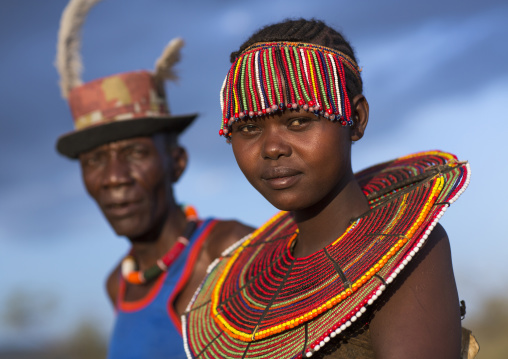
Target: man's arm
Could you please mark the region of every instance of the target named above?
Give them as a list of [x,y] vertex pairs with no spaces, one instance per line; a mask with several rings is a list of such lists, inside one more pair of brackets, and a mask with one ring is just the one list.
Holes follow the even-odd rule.
[[222,221],[218,222],[210,234],[209,238],[204,245],[203,250],[207,252],[212,261],[216,258],[220,257],[223,251],[247,235],[253,232],[255,228],[243,224],[237,221],[230,220],[228,221]]
[[111,272],[106,281],[106,290],[109,298],[113,306],[116,307],[117,300],[119,288],[119,279],[121,268],[120,270],[120,265],[121,264],[117,265],[115,269]]
[[254,228],[245,225],[239,222],[231,220],[232,221],[218,221],[210,232],[202,246],[198,257],[192,269],[192,272],[185,286],[176,299],[174,306],[176,313],[179,315],[183,314],[194,293],[205,277],[207,268],[216,258],[220,257],[223,251],[236,242],[254,230]]

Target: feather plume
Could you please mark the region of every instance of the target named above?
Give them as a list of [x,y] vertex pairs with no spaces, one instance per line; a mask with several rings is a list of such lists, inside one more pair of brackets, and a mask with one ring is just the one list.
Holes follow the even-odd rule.
[[60,76],[60,87],[63,98],[67,98],[69,91],[73,88],[82,84],[81,74],[83,69],[80,52],[81,42],[81,29],[83,24],[90,9],[101,0],[70,0],[62,14],[58,36],[56,63],[55,64]]
[[174,70],[173,71],[173,67],[180,59],[180,51],[184,44],[183,39],[179,38],[175,38],[169,42],[161,55],[157,60],[155,64],[155,77],[160,80],[176,80],[177,76]]

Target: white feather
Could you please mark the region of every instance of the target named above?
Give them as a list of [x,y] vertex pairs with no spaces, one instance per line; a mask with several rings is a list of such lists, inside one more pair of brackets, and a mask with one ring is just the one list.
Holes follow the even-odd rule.
[[179,61],[181,56],[180,53],[181,48],[184,46],[184,41],[180,38],[175,38],[169,42],[161,55],[157,60],[155,64],[155,77],[162,80],[166,79],[171,80],[176,80],[177,76],[174,70],[173,71],[173,66]]
[[82,84],[81,74],[83,69],[80,52],[81,42],[81,28],[91,7],[102,0],[70,0],[62,14],[58,36],[57,52],[56,61],[56,66],[60,76],[60,87],[63,98],[67,98],[69,91],[73,88]]

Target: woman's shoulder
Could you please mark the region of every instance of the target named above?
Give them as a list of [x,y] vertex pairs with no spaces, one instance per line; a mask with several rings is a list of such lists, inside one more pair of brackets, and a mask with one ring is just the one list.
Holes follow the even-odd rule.
[[459,301],[453,272],[449,240],[445,230],[441,225],[437,224],[419,254],[406,269],[387,290],[382,301],[378,306],[373,316],[370,326],[373,347],[379,358],[458,358],[460,354],[461,332]]

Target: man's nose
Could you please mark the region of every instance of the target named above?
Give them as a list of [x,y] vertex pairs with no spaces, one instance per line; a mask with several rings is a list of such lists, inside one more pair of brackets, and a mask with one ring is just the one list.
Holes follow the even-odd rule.
[[108,160],[107,164],[105,168],[103,177],[102,182],[103,187],[114,187],[128,184],[132,182],[132,178],[128,164],[123,161],[116,156],[111,156]]

